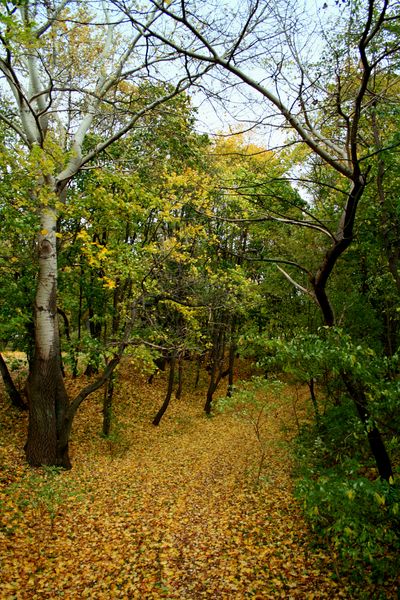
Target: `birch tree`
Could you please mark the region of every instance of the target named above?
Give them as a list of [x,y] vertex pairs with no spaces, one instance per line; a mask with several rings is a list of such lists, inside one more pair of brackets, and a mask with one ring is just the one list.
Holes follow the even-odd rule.
[[[73,417],[84,398],[103,383],[118,362],[123,344],[100,378],[70,402],[65,388],[61,370],[57,303],[57,220],[68,198],[68,191],[76,174],[88,166],[95,157],[139,123],[143,117],[184,90],[188,84],[185,76],[150,98],[140,89],[143,82],[150,82],[159,60],[148,48],[143,33],[159,16],[157,9],[148,13],[144,28],[139,26],[127,44],[123,32],[123,18],[108,2],[86,3],[63,0],[48,2],[29,0],[23,2],[3,2],[0,9],[1,45],[0,67],[3,79],[2,86],[8,91],[11,108],[0,112],[0,120],[17,135],[31,168],[30,202],[38,220],[37,247],[37,279],[34,305],[35,353],[28,380],[29,416],[29,431],[25,449],[28,462],[33,465],[58,465],[69,468],[68,443]],[[88,151],[86,141],[94,131],[101,134],[99,143]],[[129,81],[134,91],[128,95],[122,93],[124,81]]]

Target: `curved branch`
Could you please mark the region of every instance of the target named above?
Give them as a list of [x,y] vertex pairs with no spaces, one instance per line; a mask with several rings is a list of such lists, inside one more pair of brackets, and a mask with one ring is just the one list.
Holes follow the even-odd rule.
[[218,221],[234,223],[255,223],[272,221],[275,222],[294,225],[308,228],[320,231],[326,235],[335,242],[335,238],[331,232],[323,226],[317,225],[308,221],[303,221],[280,217],[275,217],[271,215],[253,218],[235,218],[223,217],[216,215],[211,215],[204,213],[193,207],[191,208],[198,214],[208,219],[213,219]]
[[50,28],[60,15],[64,8],[69,4],[70,0],[63,0],[58,7],[56,7],[51,18],[47,19],[49,20],[39,28],[36,30],[35,34],[38,39]]
[[318,305],[319,305],[314,293],[310,290],[304,287],[297,282],[283,269],[278,265],[276,265],[277,268],[294,287],[303,293],[307,295]]
[[25,133],[15,122],[10,120],[4,115],[0,113],[0,120],[2,121],[11,129],[16,133],[17,133],[24,143],[24,144],[29,145],[29,141],[25,134]]
[[67,418],[72,420],[77,411],[84,400],[91,394],[101,387],[109,378],[119,363],[122,357],[122,352],[120,352],[110,361],[102,373],[95,381],[88,385],[82,390],[78,394],[71,403],[68,409]]
[[[140,118],[157,107],[167,102],[187,89],[192,83],[187,81],[183,84],[185,80],[181,80],[170,93],[163,96],[152,102],[136,113],[128,123],[114,134],[98,145],[91,151],[82,158],[78,153],[73,156],[67,166],[56,178],[56,186],[58,190],[63,190],[70,180],[80,169],[113,143],[129,132]],[[196,78],[200,77],[211,67],[207,67],[203,72],[198,74]]]
[[[203,46],[207,50],[209,54],[204,54],[194,50],[185,49],[172,39],[168,39],[163,35],[149,27],[145,27],[150,35],[173,48],[180,54],[188,56],[198,61],[222,67],[251,88],[258,92],[273,104],[306,144],[313,150],[328,164],[348,179],[352,179],[354,174],[352,169],[336,158],[320,145],[320,140],[316,140],[312,133],[307,130],[300,122],[288,106],[285,105],[281,99],[270,90],[235,65],[230,62],[229,51],[226,51],[223,56],[219,55],[211,43],[204,37],[202,33],[185,18],[179,16],[172,12],[163,4],[161,4],[155,0],[152,0],[153,5],[157,7],[161,12],[187,28]],[[132,22],[136,24],[132,16],[128,14]]]

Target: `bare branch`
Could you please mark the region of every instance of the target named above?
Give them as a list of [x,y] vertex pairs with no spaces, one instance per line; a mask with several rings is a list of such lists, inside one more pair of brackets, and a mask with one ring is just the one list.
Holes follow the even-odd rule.
[[312,291],[304,287],[297,282],[283,269],[278,265],[276,265],[277,268],[294,287],[303,293],[307,295],[318,305],[317,299]]
[[54,23],[58,18],[66,6],[69,4],[70,0],[62,0],[58,6],[54,9],[53,13],[46,23],[44,23],[41,27],[36,30],[36,37],[39,39]]

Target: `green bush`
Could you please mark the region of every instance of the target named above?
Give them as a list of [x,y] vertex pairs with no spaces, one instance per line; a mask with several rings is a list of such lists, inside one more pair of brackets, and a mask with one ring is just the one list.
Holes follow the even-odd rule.
[[400,486],[376,479],[376,472],[373,464],[365,450],[365,433],[356,418],[350,402],[346,402],[340,406],[333,407],[323,415],[320,427],[312,426],[304,427],[295,444],[296,468],[296,493],[319,544],[327,545],[335,558],[338,570],[355,581],[367,580],[371,583],[381,583],[392,578],[400,571]]

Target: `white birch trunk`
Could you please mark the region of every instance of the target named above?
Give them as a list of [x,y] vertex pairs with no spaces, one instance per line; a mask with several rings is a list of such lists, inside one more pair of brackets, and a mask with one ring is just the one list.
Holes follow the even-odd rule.
[[59,352],[59,336],[56,304],[57,282],[56,221],[57,223],[56,212],[53,208],[43,207],[41,213],[40,225],[41,227],[38,238],[39,272],[37,289],[35,301],[35,319],[36,341],[36,351],[40,359],[47,360],[55,354]]

